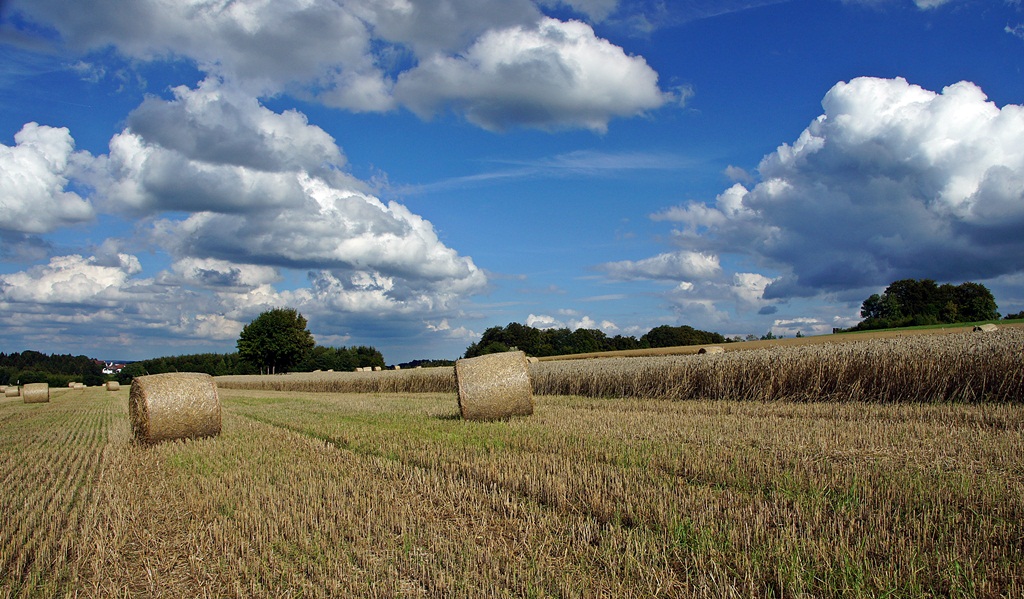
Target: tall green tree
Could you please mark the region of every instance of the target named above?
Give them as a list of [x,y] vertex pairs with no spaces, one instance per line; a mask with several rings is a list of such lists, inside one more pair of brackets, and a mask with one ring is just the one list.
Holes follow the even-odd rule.
[[238,352],[243,359],[259,367],[262,372],[271,373],[284,372],[304,359],[315,346],[315,342],[310,332],[306,329],[307,321],[297,310],[289,308],[275,308],[262,313],[250,323],[244,327],[237,343]]
[[989,289],[982,284],[966,282],[956,286],[949,284],[938,285],[931,279],[905,279],[892,282],[882,294],[874,294],[863,301],[860,315],[865,319],[853,329],[874,329],[945,323],[975,322],[998,319],[997,305]]

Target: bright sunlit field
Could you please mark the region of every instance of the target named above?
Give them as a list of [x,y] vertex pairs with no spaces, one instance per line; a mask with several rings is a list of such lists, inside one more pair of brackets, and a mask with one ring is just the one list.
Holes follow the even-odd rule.
[[142,446],[131,442],[126,386],[114,393],[99,388],[54,391],[49,404],[24,404],[20,398],[0,399],[0,597],[653,597],[873,597],[886,596],[987,597],[1024,595],[1024,408],[1018,401],[912,401],[683,399],[537,395],[534,416],[493,423],[463,422],[453,393],[354,393],[220,389],[224,427],[219,437]]

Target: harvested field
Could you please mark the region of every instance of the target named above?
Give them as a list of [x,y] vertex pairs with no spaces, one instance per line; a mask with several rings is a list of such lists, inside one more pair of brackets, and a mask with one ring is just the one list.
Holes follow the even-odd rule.
[[0,596],[161,597],[733,597],[1023,596],[1024,587],[1024,410],[1020,404],[957,404],[832,402],[676,401],[540,396],[533,417],[488,423],[461,421],[453,394],[346,394],[221,390],[223,428],[220,437],[146,445],[132,443],[126,391],[92,388],[32,406],[15,399],[0,400],[0,478],[5,486],[0,498]]

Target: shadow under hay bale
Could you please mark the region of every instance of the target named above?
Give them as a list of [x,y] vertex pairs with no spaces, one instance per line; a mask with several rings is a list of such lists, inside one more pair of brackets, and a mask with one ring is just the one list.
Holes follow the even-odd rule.
[[201,373],[168,373],[135,377],[131,385],[129,395],[129,412],[135,439],[140,442],[151,443],[167,440],[216,436],[221,432],[221,408],[215,381],[210,375]]
[[531,415],[534,409],[531,382],[529,377],[527,360],[524,351],[490,354],[473,358],[458,360],[455,365],[455,374],[458,392],[458,403],[463,418],[467,420],[492,420]]
[[22,394],[24,403],[46,403],[50,401],[49,383],[30,383],[23,386]]
[[725,353],[724,347],[718,346],[706,346],[700,348],[697,353],[700,354],[718,354]]
[[6,388],[4,393],[6,397],[20,397],[20,392],[19,387],[15,386],[10,386]]
[[107,381],[106,383],[106,387],[107,391],[117,391],[120,389],[119,382],[115,381]]

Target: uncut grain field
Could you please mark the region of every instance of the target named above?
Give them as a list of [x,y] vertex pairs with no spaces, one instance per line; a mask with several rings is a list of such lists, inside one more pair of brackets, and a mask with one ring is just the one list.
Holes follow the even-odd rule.
[[[126,389],[54,390],[50,403],[26,404],[19,398],[0,399],[0,597],[1024,597],[1024,333],[1003,329],[995,334],[938,335],[901,344],[888,339],[811,349],[769,348],[716,355],[550,362],[532,365],[537,407],[533,416],[492,423],[462,422],[446,370],[261,377],[290,389],[228,388],[245,382],[222,379],[223,432],[216,438],[143,446],[131,442]],[[376,374],[387,390],[343,392],[322,380],[364,381]]]

